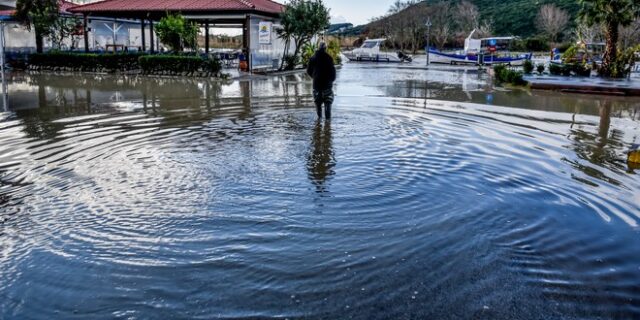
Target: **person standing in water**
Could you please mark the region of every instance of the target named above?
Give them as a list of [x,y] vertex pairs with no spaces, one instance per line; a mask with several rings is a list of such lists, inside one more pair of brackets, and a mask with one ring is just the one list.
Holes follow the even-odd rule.
[[336,78],[336,71],[333,59],[326,51],[327,48],[326,43],[322,42],[314,55],[309,61],[307,69],[307,74],[313,78],[313,89],[314,101],[316,106],[318,118],[322,118],[322,106],[324,103],[325,112],[325,116],[328,120],[331,116],[331,108],[334,100],[333,83]]

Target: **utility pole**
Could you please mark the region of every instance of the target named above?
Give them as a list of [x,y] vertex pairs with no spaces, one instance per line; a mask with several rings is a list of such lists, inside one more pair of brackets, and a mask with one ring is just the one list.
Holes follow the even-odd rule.
[[427,27],[426,44],[426,65],[429,66],[430,64],[430,56],[429,52],[430,48],[430,29],[432,25],[430,18],[427,18],[427,20],[425,26]]

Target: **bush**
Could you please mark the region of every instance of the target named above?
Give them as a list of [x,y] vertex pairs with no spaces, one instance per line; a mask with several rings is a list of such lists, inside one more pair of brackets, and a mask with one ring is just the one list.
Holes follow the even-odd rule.
[[572,68],[568,65],[561,64],[551,63],[549,67],[549,71],[551,75],[553,75],[570,76],[571,74]]
[[197,40],[198,28],[196,24],[187,20],[181,15],[169,15],[162,18],[156,26],[156,32],[160,41],[170,47],[171,50],[175,52],[181,52],[185,47],[195,49],[197,46]]
[[556,63],[551,63],[549,67],[549,71],[551,75],[562,75],[562,65],[554,64]]
[[299,63],[300,58],[296,56],[292,55],[285,55],[284,58],[284,69],[287,70],[294,70]]
[[105,54],[84,54],[65,52],[52,51],[47,53],[39,53],[31,54],[28,58],[29,69],[43,70],[74,71],[103,72],[113,72],[139,69],[138,59],[144,54],[140,53],[127,53]]
[[567,66],[571,73],[575,74],[576,76],[589,77],[590,77],[591,73],[591,69],[587,64],[583,64],[577,63],[576,64],[572,64],[568,65]]
[[331,40],[327,45],[327,53],[333,58],[334,62],[334,64],[339,65],[343,62],[342,61],[340,53],[341,51],[339,42],[336,40]]
[[83,54],[64,52],[50,52],[39,54],[31,54],[28,59],[30,69],[41,70],[64,71],[107,72],[126,71],[137,70],[141,69],[146,74],[191,74],[198,73],[202,75],[215,76],[219,76],[222,68],[220,61],[216,59],[203,58],[196,55],[182,55],[178,56],[162,55],[146,55],[141,53],[119,54]]
[[500,83],[508,83],[514,85],[526,85],[527,83],[523,78],[523,74],[524,73],[508,69],[505,65],[498,65],[493,67],[496,79]]
[[537,67],[537,71],[539,75],[542,75],[544,73],[545,69],[545,65],[543,64],[538,64]]
[[530,74],[533,72],[534,68],[534,66],[531,60],[525,60],[523,65],[523,69],[525,74]]
[[640,45],[624,50],[619,50],[616,55],[611,64],[609,72],[602,72],[605,70],[600,70],[598,71],[606,76],[614,78],[623,78],[628,76],[631,72],[635,63],[636,58],[636,54],[640,52]]
[[307,43],[302,49],[302,54],[301,58],[302,62],[302,65],[306,67],[318,48],[315,44]]
[[149,55],[140,57],[139,64],[141,69],[144,74],[154,74],[165,75],[163,74],[176,75],[184,74],[191,75],[197,73],[210,76],[219,76],[221,69],[221,64],[219,60],[202,58],[197,56],[175,55],[163,55],[153,56]]
[[592,68],[589,65],[580,63],[562,64],[558,64],[552,63],[549,68],[550,74],[554,75],[569,76],[574,75],[579,76],[590,77]]

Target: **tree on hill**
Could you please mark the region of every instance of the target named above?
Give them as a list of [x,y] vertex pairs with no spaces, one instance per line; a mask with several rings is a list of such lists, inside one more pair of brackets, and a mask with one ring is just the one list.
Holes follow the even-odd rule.
[[38,53],[42,53],[44,48],[43,41],[44,37],[51,35],[53,26],[55,25],[59,18],[59,5],[58,0],[16,0],[16,11],[14,15],[17,21],[24,25],[27,30],[29,31],[33,30],[35,32],[36,44],[36,50]]
[[634,0],[579,0],[581,7],[579,14],[579,18],[589,26],[596,25],[603,25],[606,39],[606,46],[602,64],[599,73],[604,76],[615,76],[612,66],[617,58],[618,54],[619,28],[629,26],[640,14],[640,1]]
[[541,7],[537,17],[537,23],[538,29],[547,35],[550,41],[555,43],[559,36],[566,28],[569,21],[569,16],[567,12],[563,10],[552,4],[546,4]]

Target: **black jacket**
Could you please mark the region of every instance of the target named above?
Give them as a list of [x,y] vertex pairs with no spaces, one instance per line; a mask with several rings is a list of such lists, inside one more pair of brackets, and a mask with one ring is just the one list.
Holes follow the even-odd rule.
[[331,89],[336,78],[336,70],[334,64],[333,58],[323,50],[318,50],[308,63],[307,74],[313,78],[313,90],[324,90]]

